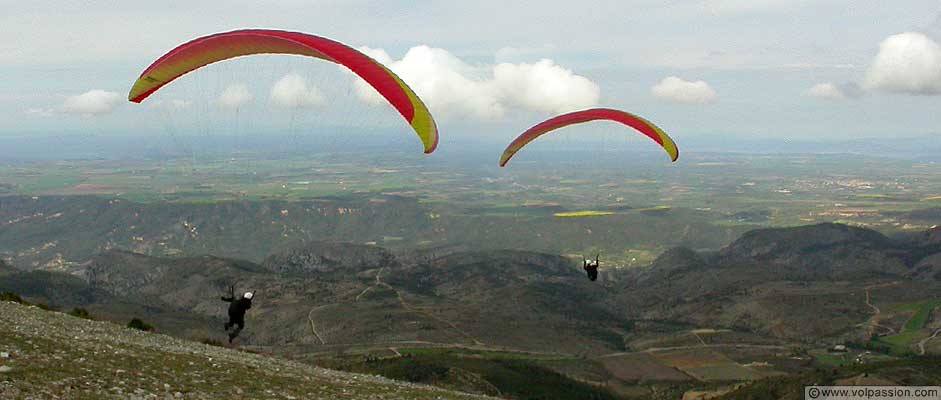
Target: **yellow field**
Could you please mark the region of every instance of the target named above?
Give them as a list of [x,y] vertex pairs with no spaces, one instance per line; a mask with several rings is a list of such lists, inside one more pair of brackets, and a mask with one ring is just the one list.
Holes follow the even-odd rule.
[[554,214],[555,217],[564,218],[592,217],[605,216],[613,215],[613,212],[601,211],[577,211],[573,212],[562,212]]
[[663,212],[669,211],[673,208],[672,207],[663,205],[658,205],[658,206],[646,208],[640,208],[636,209],[636,211],[644,213],[648,213]]

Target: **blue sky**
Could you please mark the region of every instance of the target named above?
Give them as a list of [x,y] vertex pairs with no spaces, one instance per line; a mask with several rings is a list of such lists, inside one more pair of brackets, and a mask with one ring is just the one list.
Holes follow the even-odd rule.
[[[71,133],[87,130],[117,134],[174,130],[187,133],[209,128],[270,130],[297,125],[357,128],[361,124],[408,128],[386,107],[374,104],[349,76],[318,61],[269,57],[196,72],[194,77],[175,82],[149,100],[159,105],[133,105],[123,100],[132,82],[151,61],[180,43],[198,36],[245,27],[281,28],[323,35],[360,48],[390,65],[429,102],[443,135],[506,135],[573,107],[608,106],[635,112],[657,123],[680,141],[684,137],[722,135],[762,138],[837,139],[941,134],[941,52],[938,48],[941,8],[936,1],[764,0],[479,1],[471,2],[431,1],[167,1],[150,4],[114,1],[72,2],[33,0],[0,2],[0,136]],[[289,79],[289,95],[317,93],[327,100],[286,109],[274,101],[273,86],[289,73],[302,79]],[[220,95],[232,85],[243,85],[252,97],[237,113],[220,105]]]

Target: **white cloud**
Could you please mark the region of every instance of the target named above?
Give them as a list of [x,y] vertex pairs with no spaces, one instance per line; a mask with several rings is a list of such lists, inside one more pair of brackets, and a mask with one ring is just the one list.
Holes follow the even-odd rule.
[[717,99],[717,95],[715,91],[709,84],[704,81],[687,81],[675,76],[671,76],[664,79],[659,83],[651,88],[651,93],[658,98],[674,102],[688,104],[705,104],[713,102]]
[[113,92],[95,89],[78,95],[67,97],[64,103],[63,108],[66,112],[85,115],[100,115],[110,113],[118,105],[122,98],[120,94]]
[[819,83],[803,91],[801,96],[812,98],[827,100],[843,100],[861,97],[863,92],[859,85],[855,83],[850,82],[838,85],[831,83]]
[[254,97],[245,84],[234,84],[227,87],[223,92],[218,99],[219,106],[229,109],[237,109],[246,104],[252,101]]
[[298,74],[290,73],[278,80],[273,86],[271,90],[270,97],[272,102],[279,106],[287,108],[298,108],[324,106],[325,102],[323,95],[316,87],[308,85],[307,81]]
[[890,36],[881,42],[879,51],[869,71],[866,82],[866,88],[890,92],[923,95],[932,95],[941,94],[941,45],[929,37],[921,33],[913,32],[907,32]]
[[590,107],[596,104],[600,97],[600,90],[599,86],[586,78],[575,74],[571,71],[555,64],[552,60],[544,59],[534,64],[514,64],[504,63],[497,65],[494,69],[494,81],[504,97],[526,109],[545,112],[560,113]]
[[55,110],[48,108],[30,108],[23,111],[26,115],[44,118],[53,117],[55,114]]
[[833,100],[841,100],[847,98],[833,83],[820,83],[802,92],[802,96],[820,99]]
[[[474,66],[466,63],[446,50],[427,46],[417,46],[408,50],[402,60],[394,60],[385,50],[360,47],[361,51],[387,66],[413,88],[435,113],[468,116],[484,119],[495,119],[503,116],[510,107],[543,112],[563,112],[595,105],[600,97],[600,89],[595,83],[545,59],[533,64],[520,63],[516,64],[504,63],[494,66]],[[372,103],[384,102],[376,91],[359,78],[356,82],[356,91],[362,100]]]
[[[474,67],[465,63],[444,49],[434,48],[427,46],[417,46],[408,50],[405,56],[400,60],[395,60],[386,52],[380,49],[360,48],[360,50],[387,66],[409,85],[434,111],[449,114],[466,115],[486,119],[501,117],[505,110],[492,86],[485,80],[475,78],[481,72]],[[357,93],[364,100],[371,103],[379,103],[384,101],[375,90],[364,81],[357,80]]]

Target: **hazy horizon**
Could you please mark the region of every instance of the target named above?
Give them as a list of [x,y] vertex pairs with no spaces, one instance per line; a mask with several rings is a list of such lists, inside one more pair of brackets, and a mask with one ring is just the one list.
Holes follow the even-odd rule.
[[[484,165],[494,164],[508,142],[495,138],[450,138],[432,155],[420,154],[417,142],[412,141],[409,133],[392,130],[312,136],[301,134],[268,133],[259,135],[204,134],[200,135],[162,135],[144,134],[134,135],[106,134],[92,135],[70,134],[26,135],[0,138],[0,163],[35,162],[60,160],[157,158],[166,159],[195,156],[217,158],[235,155],[282,158],[295,158],[305,153],[316,154],[330,153],[336,156],[381,150],[386,157],[397,157],[404,161],[444,161],[452,159]],[[871,157],[883,157],[931,161],[941,161],[941,144],[931,135],[910,137],[888,143],[879,138],[842,139],[830,138],[795,140],[772,138],[743,138],[731,135],[692,137],[678,143],[683,154],[826,154],[853,154]],[[566,134],[531,144],[518,158],[534,162],[574,159],[599,152],[621,152],[625,158],[638,154],[650,155],[666,164],[670,162],[647,138],[630,136],[620,131],[600,136]],[[678,166],[685,161],[681,157]]]

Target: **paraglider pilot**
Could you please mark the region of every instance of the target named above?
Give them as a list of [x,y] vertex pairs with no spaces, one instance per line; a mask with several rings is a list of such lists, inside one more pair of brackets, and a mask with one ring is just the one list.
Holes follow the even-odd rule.
[[595,260],[586,260],[583,256],[583,268],[586,272],[588,277],[591,281],[595,281],[598,277],[599,255],[596,255]]
[[222,300],[230,303],[228,310],[229,321],[225,323],[225,330],[228,332],[230,328],[235,327],[229,334],[229,344],[239,335],[245,324],[244,319],[246,311],[250,308],[254,294],[253,292],[245,292],[241,298],[236,299],[234,292],[234,285],[229,287],[229,295],[221,298]]

